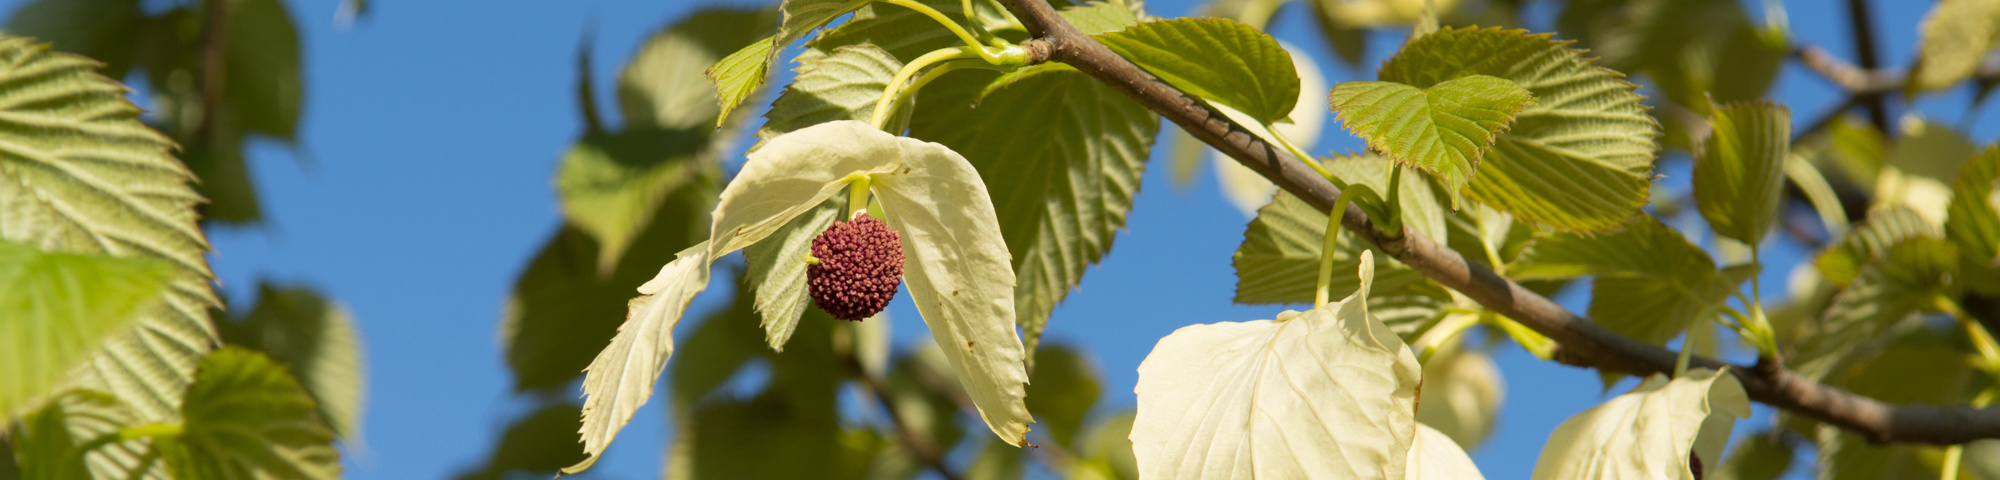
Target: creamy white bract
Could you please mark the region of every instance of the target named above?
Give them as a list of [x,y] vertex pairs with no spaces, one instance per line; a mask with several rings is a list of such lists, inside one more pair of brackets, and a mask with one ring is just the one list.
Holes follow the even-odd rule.
[[911,297],[988,425],[1003,440],[1020,446],[1032,421],[1024,402],[1027,381],[1022,343],[1015,331],[1013,293],[1015,278],[988,193],[976,170],[965,159],[942,145],[891,135],[860,121],[836,121],[805,128],[771,139],[754,153],[721,194],[709,240],[684,250],[653,279],[641,286],[618,333],[587,369],[581,433],[588,459],[563,471],[574,474],[590,467],[649,396],[673,349],[672,331],[694,296],[706,288],[712,261],[769,237],[793,219],[823,203],[861,176],[867,176],[890,227],[900,233],[906,254],[905,279]]

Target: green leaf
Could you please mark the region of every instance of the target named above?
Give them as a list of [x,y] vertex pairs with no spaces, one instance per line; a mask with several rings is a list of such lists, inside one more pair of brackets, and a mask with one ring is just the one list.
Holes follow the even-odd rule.
[[768,140],[782,134],[817,124],[839,120],[869,121],[881,96],[903,63],[887,51],[871,44],[836,47],[828,53],[802,55],[798,75],[779,96],[765,115],[766,121],[757,133],[760,140]]
[[125,335],[135,316],[156,306],[174,269],[164,262],[146,258],[116,258],[108,256],[46,253],[32,246],[0,241],[0,316],[9,319],[0,323],[0,425],[0,431],[17,416],[39,408],[40,403],[78,366],[96,354],[107,338]]
[[1109,2],[1092,0],[1085,3],[1060,10],[1057,14],[1084,34],[1097,36],[1126,29],[1141,24],[1140,20],[1132,8],[1128,8],[1124,1],[1115,1]]
[[230,0],[228,15],[227,42],[224,65],[223,106],[246,131],[270,136],[288,142],[295,141],[305,88],[301,68],[299,35],[283,2],[279,0]]
[[360,444],[362,413],[366,391],[364,354],[355,323],[346,309],[325,299],[316,291],[303,287],[279,287],[259,282],[257,302],[240,320],[219,325],[223,338],[227,343],[261,351],[288,369],[316,400],[319,413],[342,439],[351,444]]
[[1589,311],[1592,321],[1636,340],[1661,345],[1686,330],[1708,307],[1720,304],[1757,270],[1755,266],[1741,266],[1719,271],[1707,253],[1650,215],[1640,215],[1618,233],[1596,234],[1557,233],[1540,235],[1507,270],[1516,279],[1555,279],[1595,274]]
[[746,248],[744,256],[748,269],[748,280],[755,289],[755,311],[760,314],[766,340],[771,349],[781,352],[795,330],[800,318],[809,308],[805,257],[810,253],[812,242],[846,211],[843,200],[830,199],[788,223],[764,241]]
[[1690,456],[1709,460],[1702,463],[1705,471],[1713,471],[1736,419],[1750,416],[1750,402],[1734,375],[1698,368],[1670,381],[1664,374],[1655,374],[1632,391],[1570,418],[1554,429],[1536,464],[1532,479],[1580,479],[1584,480],[1673,477],[1692,478]]
[[[1968,401],[1968,390],[1978,373],[1965,361],[1965,354],[1943,336],[1918,333],[1898,338],[1878,355],[1862,358],[1825,383],[1844,387],[1853,393],[1893,404],[1962,404]],[[1829,425],[1822,425],[1815,431],[1819,448],[1818,465],[1824,478],[1835,480],[1862,479],[1940,479],[1935,459],[1942,455],[1942,447],[1915,444],[1876,445],[1859,436]],[[1977,452],[1967,451],[1966,460],[1974,460]]]
[[691,183],[704,180],[713,164],[707,137],[696,130],[663,131],[655,130],[627,130],[616,134],[587,137],[573,146],[560,161],[555,176],[557,195],[568,222],[595,238],[599,246],[596,267],[607,276],[662,208],[667,196]]
[[1510,129],[1498,137],[1468,191],[1473,198],[1515,215],[1518,219],[1572,231],[1601,231],[1613,229],[1637,212],[1647,199],[1659,129],[1631,85],[1616,73],[1599,67],[1548,34],[1530,34],[1520,30],[1446,28],[1412,41],[1381,68],[1381,80],[1425,88],[1465,76],[1487,75],[1509,80],[1529,90],[1537,103],[1519,113]]
[[574,226],[565,226],[553,234],[516,280],[502,315],[499,337],[518,392],[533,390],[552,392],[569,387],[617,328],[626,312],[625,301],[679,251],[708,237],[706,216],[716,198],[713,188],[699,183],[667,197],[646,228],[608,276],[599,268],[600,248],[595,238]]
[[1139,403],[1131,437],[1142,476],[1164,478],[1302,478],[1313,474],[1345,478],[1402,479],[1417,428],[1415,417],[1422,368],[1402,340],[1369,313],[1365,303],[1373,270],[1371,255],[1363,254],[1357,269],[1360,287],[1346,299],[1304,312],[1284,312],[1277,319],[1185,326],[1160,341],[1140,366],[1136,392]]
[[[1241,304],[1311,304],[1315,298],[1320,258],[1323,252],[1328,216],[1287,192],[1280,192],[1273,202],[1259,209],[1258,215],[1246,228],[1243,242],[1231,260],[1238,278],[1234,302]],[[1379,294],[1393,293],[1422,280],[1424,276],[1383,255],[1384,261],[1376,264],[1374,272],[1375,291]],[[1335,272],[1342,272],[1358,268],[1360,252],[1375,250],[1373,246],[1342,228],[1334,263]],[[1359,284],[1351,277],[1335,274],[1330,285],[1331,297],[1342,297],[1356,290]]]
[[[1089,468],[1101,478],[1108,480],[1138,480],[1138,471],[1130,434],[1135,417],[1133,412],[1124,412],[1096,424],[1079,452],[1085,459],[1085,467]],[[1083,475],[1070,475],[1074,478]]]
[[[782,355],[767,355],[772,364],[770,381],[762,391],[745,398],[723,398],[703,403],[685,416],[676,417],[681,427],[668,451],[667,468],[663,478],[808,478],[861,479],[886,442],[868,431],[853,431],[842,428],[837,398],[841,382],[849,378],[832,349],[832,318],[818,313],[802,325],[789,350]],[[734,322],[753,336],[756,329],[749,322]]]
[[762,86],[767,72],[775,57],[774,36],[750,44],[720,60],[703,73],[714,84],[721,118],[725,118],[739,105]]
[[1074,448],[1085,417],[1099,398],[1102,383],[1093,365],[1083,353],[1067,346],[1052,345],[1037,350],[1027,398],[1029,411],[1038,413],[1039,419],[1058,446]]
[[782,16],[777,33],[771,37],[751,43],[714,64],[704,73],[715,85],[719,108],[719,116],[726,119],[735,108],[763,84],[769,67],[775,62],[777,53],[797,42],[813,30],[842,15],[868,4],[871,0],[784,0],[780,7]]
[[76,478],[131,478],[143,476],[165,478],[164,469],[155,462],[145,462],[147,458],[157,459],[150,448],[137,442],[117,442],[105,445],[82,457],[73,457],[75,449],[85,442],[118,432],[138,422],[133,413],[108,394],[95,390],[68,390],[55,397],[43,408],[21,419],[7,434],[13,448],[0,451],[0,455],[19,462],[19,479],[26,480],[68,480]]
[[1943,234],[1938,227],[1928,222],[1917,211],[1901,206],[1886,206],[1872,209],[1867,219],[1829,247],[1815,260],[1816,267],[1826,280],[1841,287],[1855,280],[1862,266],[1885,253],[1893,246],[1907,239],[1917,237],[1937,237]]
[[[856,10],[851,18],[839,25],[826,30],[807,43],[808,50],[798,58],[803,64],[814,56],[833,52],[840,47],[873,44],[899,59],[898,66],[928,52],[942,48],[963,45],[962,41],[931,18],[912,9],[890,4],[871,3]],[[976,23],[992,25],[1001,20],[999,11],[979,11],[972,15],[966,15],[963,10],[963,3],[957,0],[916,0],[970,29],[974,27],[957,19],[974,17]],[[1005,21],[1012,22],[1012,17],[1006,17]]]
[[1454,210],[1461,204],[1459,192],[1474,176],[1480,161],[1498,137],[1524,108],[1534,104],[1535,98],[1525,89],[1509,80],[1483,75],[1470,75],[1449,80],[1424,88],[1389,82],[1348,82],[1336,86],[1331,93],[1331,107],[1348,130],[1365,139],[1374,150],[1401,164],[1422,168],[1444,182]]
[[705,87],[709,81],[699,72],[731,53],[731,48],[758,41],[776,20],[774,10],[766,9],[707,7],[689,14],[651,36],[624,66],[617,84],[617,102],[627,130],[660,129],[688,129],[707,131],[718,125],[727,125],[732,119],[720,119],[721,112]]
[[956,73],[927,86],[911,120],[910,136],[943,144],[967,157],[994,196],[1002,234],[1014,261],[1016,317],[1029,351],[1034,349],[1054,307],[1079,284],[1088,266],[1103,259],[1131,208],[1159,123],[1157,115],[1092,78],[1062,64],[1034,68],[981,98],[980,93],[995,77],[985,72]]
[[1716,266],[1708,254],[1680,234],[1650,215],[1635,216],[1622,230],[1606,234],[1546,233],[1538,235],[1534,241],[1507,270],[1512,277],[1527,279],[1565,278],[1588,275],[1641,277],[1646,276],[1676,276],[1693,278],[1713,274]]
[[1019,480],[1023,478],[1025,456],[1022,448],[997,441],[986,440],[979,454],[965,472],[965,479],[970,480]]
[[1920,28],[1921,34],[1916,64],[1912,70],[1906,91],[1911,94],[1950,87],[1972,76],[1988,53],[2000,45],[2000,2],[1989,0],[1940,0],[1927,14]]
[[1714,106],[1710,113],[1711,135],[1703,144],[1693,172],[1693,188],[1700,212],[1717,234],[1738,240],[1749,245],[1757,245],[1770,226],[1777,213],[1791,138],[1790,112],[1786,107],[1768,102],[1754,102]]
[[1209,18],[1183,18],[1140,23],[1124,30],[1097,35],[1098,40],[1117,53],[1185,92],[1204,99],[1238,109],[1265,124],[1279,122],[1290,114],[1300,94],[1298,76],[1289,54],[1271,37],[1253,27],[1232,20]]
[[1990,147],[1965,165],[1953,185],[1953,198],[1948,207],[1944,235],[1958,246],[1962,265],[1958,278],[1964,285],[1986,294],[2000,293],[2000,208],[1995,208],[2000,201],[1994,194],[1995,181],[2000,179],[2000,146]]
[[312,397],[278,364],[258,352],[236,348],[223,348],[204,358],[196,381],[189,387],[182,412],[183,424],[178,434],[154,438],[154,446],[175,478],[227,478],[239,476],[270,478],[329,479],[340,478],[339,451],[333,447],[333,433],[317,414]]
[[517,477],[524,473],[550,478],[560,469],[584,458],[575,429],[575,419],[580,415],[580,407],[573,403],[557,403],[543,407],[511,423],[502,434],[485,463],[475,470],[468,470],[456,476],[456,480],[500,480]]
[[4,30],[12,34],[36,38],[52,43],[57,50],[93,58],[105,64],[100,71],[109,78],[123,79],[134,65],[142,32],[149,27],[140,0],[38,0],[19,6],[7,20]]
[[678,361],[670,365],[670,391],[673,398],[672,412],[680,419],[729,380],[749,361],[765,353],[758,329],[751,323],[756,316],[751,297],[739,291],[727,308],[707,315],[684,342],[685,346],[677,351]]
[[1921,236],[1900,240],[1879,257],[1864,265],[1855,279],[1833,298],[1817,326],[1818,330],[1806,338],[1791,361],[1801,375],[1818,379],[1849,359],[1852,350],[1917,312],[1929,309],[1938,295],[1949,293],[1949,275],[1958,265],[1956,245],[1935,237]]
[[174,144],[136,119],[141,112],[124,98],[125,87],[90,71],[97,63],[81,57],[52,53],[22,37],[0,37],[0,85],[0,172],[0,240],[32,244],[49,251],[160,258],[175,267],[166,300],[140,314],[134,334],[112,338],[88,368],[77,372],[71,385],[108,391],[149,422],[172,418],[196,365],[215,340],[208,309],[220,306],[209,284],[212,274],[204,256],[209,246],[196,224],[194,208],[201,200],[188,185],[194,178],[169,153]]

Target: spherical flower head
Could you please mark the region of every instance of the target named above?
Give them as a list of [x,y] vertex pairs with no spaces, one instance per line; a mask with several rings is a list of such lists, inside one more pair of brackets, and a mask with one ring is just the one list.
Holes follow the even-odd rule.
[[849,221],[836,221],[812,242],[811,253],[819,262],[807,268],[809,294],[816,306],[838,319],[858,321],[881,312],[894,297],[902,279],[904,254],[898,233],[892,230],[882,221],[864,213],[857,215]]

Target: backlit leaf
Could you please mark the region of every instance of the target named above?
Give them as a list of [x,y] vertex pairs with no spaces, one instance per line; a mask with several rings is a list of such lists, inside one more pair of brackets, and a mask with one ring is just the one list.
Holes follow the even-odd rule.
[[618,79],[617,102],[627,130],[670,129],[687,129],[710,130],[719,123],[726,124],[732,119],[722,119],[702,71],[732,52],[732,48],[758,41],[775,21],[774,11],[766,9],[722,8],[703,8],[687,15],[649,37],[623,68]]
[[[1237,289],[1232,301],[1242,304],[1311,304],[1315,299],[1319,262],[1323,251],[1328,216],[1287,192],[1280,192],[1274,201],[1262,208],[1246,229],[1243,243],[1234,255],[1232,262],[1237,275]],[[1423,276],[1391,258],[1376,264],[1373,272],[1374,290],[1378,294],[1392,292],[1422,280]],[[1342,228],[1339,233],[1339,250],[1334,256],[1335,272],[1344,272],[1360,267],[1360,252],[1376,250],[1373,246]],[[1347,296],[1358,288],[1359,282],[1351,277],[1335,273],[1330,284],[1331,297]],[[1378,161],[1364,158],[1356,161]]]
[[2000,208],[1996,208],[2000,198],[1995,196],[1994,182],[2000,179],[2000,147],[1990,147],[1965,165],[1953,185],[1953,199],[1948,207],[1944,235],[1958,246],[1962,267],[1958,279],[1968,286],[1987,294],[2000,293]]
[[209,284],[212,274],[204,256],[209,246],[196,224],[195,205],[202,200],[189,186],[194,177],[170,154],[173,143],[137,120],[141,111],[125,100],[126,87],[91,72],[97,63],[82,57],[53,53],[25,38],[0,37],[0,119],[0,207],[0,240],[36,245],[46,251],[160,258],[175,267],[165,300],[139,315],[132,334],[114,337],[70,385],[110,392],[147,422],[173,419],[196,365],[216,340],[208,309],[220,306]]
[[14,419],[37,408],[69,374],[96,354],[108,337],[127,335],[136,315],[156,307],[174,270],[164,262],[146,258],[118,258],[94,255],[47,253],[29,245],[0,241],[0,316],[7,319],[0,323],[0,431]]
[[1334,87],[1331,96],[1331,107],[1348,130],[1366,139],[1372,148],[1399,163],[1417,167],[1431,173],[1444,182],[1455,209],[1460,203],[1459,192],[1474,175],[1481,159],[1520,111],[1534,103],[1534,97],[1519,85],[1504,79],[1483,75],[1471,75],[1451,79],[1423,88],[1391,82],[1347,82]]
[[1162,339],[1139,368],[1138,413],[1131,436],[1142,476],[1149,478],[1403,478],[1416,429],[1414,418],[1421,368],[1401,339],[1368,313],[1365,301],[1374,266],[1365,252],[1359,266],[1360,288],[1343,301],[1305,312],[1285,312],[1277,319],[1187,326]]
[[1942,89],[1971,77],[1988,53],[2000,44],[2000,1],[1984,0],[1940,0],[1926,15],[1922,24],[1916,65],[1910,75],[1910,83],[1907,89],[1911,93]]
[[1910,115],[1900,122],[1902,136],[1889,151],[1874,185],[1875,205],[1901,205],[1916,211],[1931,225],[1943,225],[1952,193],[1951,187],[1963,165],[1978,154],[1977,147],[1947,124]]
[[189,388],[182,412],[183,424],[179,434],[154,439],[155,447],[175,478],[274,478],[329,479],[340,478],[339,452],[332,445],[334,434],[316,412],[313,399],[281,366],[258,352],[236,348],[224,348],[206,357],[196,380]]
[[1289,55],[1274,39],[1255,28],[1233,20],[1210,18],[1181,18],[1145,22],[1126,29],[1095,36],[1104,45],[1181,90],[1198,97],[1235,108],[1268,125],[1285,119],[1292,111],[1300,94],[1298,75]]
[[1704,141],[1693,171],[1693,187],[1700,211],[1716,233],[1752,245],[1757,245],[1777,214],[1785,176],[1784,168],[1791,139],[1790,111],[1787,107],[1767,102],[1718,105],[1710,111],[1711,135]]
[[312,289],[300,287],[278,287],[267,284],[259,284],[257,302],[240,320],[220,325],[223,338],[228,343],[261,351],[287,369],[316,401],[319,413],[343,440],[357,445],[361,438],[361,423],[366,391],[364,353],[354,320],[345,308],[329,301]]
[[1836,285],[1846,285],[1855,279],[1863,265],[1884,254],[1893,246],[1907,239],[1917,237],[1937,237],[1943,235],[1937,226],[1930,223],[1914,210],[1901,206],[1887,206],[1872,209],[1866,221],[1850,231],[1825,250],[1815,261],[1815,265],[1826,280]]
[[1948,292],[1948,276],[1958,265],[1956,245],[1935,237],[1925,236],[1904,239],[1861,268],[1857,277],[1833,298],[1833,303],[1825,310],[1816,332],[1807,337],[1789,361],[1800,374],[1810,378],[1819,378],[1852,358],[1848,353],[1890,327],[1931,306],[1937,296]]
[[1564,41],[1552,40],[1549,34],[1530,34],[1520,30],[1445,28],[1410,42],[1381,68],[1380,79],[1426,89],[1450,80],[1473,75],[1488,75],[1508,80],[1529,90],[1537,102],[1519,113],[1511,127],[1497,139],[1468,188],[1472,198],[1513,214],[1518,219],[1572,231],[1601,231],[1613,229],[1638,212],[1647,197],[1659,128],[1633,90],[1617,73],[1596,66]]
[[757,133],[760,139],[767,140],[787,132],[835,120],[869,120],[887,84],[904,64],[886,51],[870,43],[835,48],[829,53],[807,56],[801,59],[798,75],[779,96],[765,115],[767,120]]
[[720,117],[726,119],[735,108],[763,84],[769,67],[775,62],[777,53],[792,45],[812,31],[832,20],[869,3],[869,0],[785,0],[780,7],[782,17],[776,34],[769,38],[753,42],[720,60],[704,73],[715,85]]

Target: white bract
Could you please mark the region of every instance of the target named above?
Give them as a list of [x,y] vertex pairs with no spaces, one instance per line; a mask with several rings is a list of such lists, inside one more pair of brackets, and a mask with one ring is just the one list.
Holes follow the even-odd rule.
[[1131,436],[1142,479],[1288,478],[1403,479],[1418,426],[1414,418],[1422,368],[1400,337],[1367,312],[1366,300],[1374,272],[1371,253],[1363,251],[1359,268],[1359,290],[1344,300],[1305,312],[1284,312],[1276,320],[1184,326],[1161,341],[1139,367],[1138,409]]
[[1483,476],[1463,449],[1447,435],[1427,425],[1419,423],[1418,430],[1408,456],[1406,475],[1413,480],[1484,480]]
[[796,217],[816,207],[863,175],[871,179],[871,190],[881,202],[885,222],[902,236],[906,288],[984,420],[1001,439],[1020,446],[1032,420],[1024,403],[1026,380],[1022,343],[1015,331],[1013,293],[1015,278],[987,190],[976,170],[960,155],[938,144],[891,135],[862,122],[836,121],[802,129],[771,139],[749,157],[743,168],[720,195],[709,240],[681,252],[655,278],[641,286],[617,335],[587,368],[581,435],[589,458],[563,471],[574,474],[590,467],[649,396],[673,349],[672,332],[694,295],[706,288],[712,261],[766,238]]
[[1695,478],[1688,461],[1691,450],[1706,468],[1701,478],[1712,478],[1736,419],[1750,415],[1749,398],[1733,375],[1700,368],[1669,381],[1665,375],[1655,374],[1632,391],[1570,418],[1555,429],[1539,457],[1532,480],[1654,479],[1689,480]]

